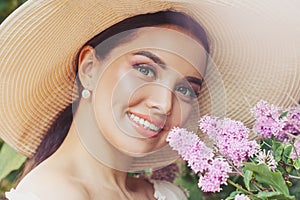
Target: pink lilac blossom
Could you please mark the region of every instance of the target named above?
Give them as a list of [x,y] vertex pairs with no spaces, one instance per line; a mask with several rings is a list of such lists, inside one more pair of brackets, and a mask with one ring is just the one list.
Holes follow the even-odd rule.
[[274,172],[277,167],[277,163],[274,158],[271,150],[265,151],[267,150],[263,149],[258,152],[256,156],[257,156],[257,160],[258,164],[265,164]]
[[285,122],[286,118],[284,117],[280,117],[283,112],[283,109],[281,108],[268,103],[266,101],[260,100],[251,110],[251,111],[254,116],[256,121],[255,122],[253,127],[255,132],[260,136],[264,138],[270,138],[274,135],[278,140],[283,141],[287,138],[287,135],[282,131],[285,125]]
[[237,194],[234,199],[235,200],[250,200],[250,198],[243,194]]
[[292,151],[290,157],[294,160],[298,158],[300,158],[299,155],[300,157],[300,139],[296,140],[296,142],[294,143],[294,147],[295,147]]
[[247,161],[249,157],[251,157],[256,153],[259,148],[259,146],[256,141],[252,141],[248,140],[249,129],[243,125],[243,123],[226,118],[224,119],[219,119],[216,117],[205,116],[199,120],[199,125],[200,129],[210,137],[215,143],[220,153],[227,158],[232,161],[235,166],[241,166],[243,162]]
[[181,156],[188,164],[195,173],[202,172],[208,168],[209,166],[209,162],[213,159],[214,155],[214,154],[211,149],[206,146],[200,139],[197,135],[182,128],[174,127],[169,133],[166,140],[172,148],[178,152]]
[[228,173],[232,172],[231,168],[227,161],[225,159],[221,158],[215,158],[211,163],[208,168],[204,174],[205,175],[200,174],[199,177],[198,187],[202,189],[202,191],[207,192],[219,192],[223,189],[220,186],[223,184],[227,184],[226,182],[228,177],[229,177]]
[[166,139],[170,146],[180,154],[183,159],[187,161],[188,164],[195,173],[199,175],[199,181],[198,185],[203,191],[208,192],[219,192],[221,189],[220,184],[226,184],[227,178],[229,177],[228,173],[231,172],[231,167],[225,159],[221,158],[214,158],[214,152],[204,144],[197,135],[192,132],[190,132],[183,128],[174,127],[169,133]]
[[283,131],[289,134],[291,134],[296,136],[300,135],[300,107],[290,107],[288,110],[288,112],[286,118],[286,123],[284,127],[283,126]]
[[213,138],[218,134],[217,130],[218,125],[218,121],[217,117],[214,117],[206,115],[201,118],[200,117],[199,124],[199,128],[211,138]]

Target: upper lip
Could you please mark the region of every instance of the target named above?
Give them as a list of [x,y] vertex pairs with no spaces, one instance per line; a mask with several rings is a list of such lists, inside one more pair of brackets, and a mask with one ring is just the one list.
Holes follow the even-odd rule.
[[157,117],[153,115],[153,116],[143,114],[139,113],[135,113],[135,112],[130,111],[127,113],[132,114],[140,118],[144,118],[142,119],[146,120],[151,123],[158,127],[160,127],[162,130],[164,126],[166,121],[166,118]]

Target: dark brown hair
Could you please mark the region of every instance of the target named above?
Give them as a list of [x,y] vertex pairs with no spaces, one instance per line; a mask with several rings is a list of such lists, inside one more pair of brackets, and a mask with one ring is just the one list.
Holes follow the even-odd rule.
[[[108,55],[111,50],[118,45],[127,41],[135,30],[137,28],[154,26],[165,25],[174,25],[184,29],[199,40],[209,55],[209,43],[204,29],[192,18],[182,13],[171,11],[162,11],[150,14],[143,14],[128,18],[112,26],[94,37],[85,44],[95,48],[97,54],[101,59]],[[76,110],[79,99],[62,111],[58,116],[55,121],[49,129],[33,157],[26,162],[23,175],[27,173],[55,152],[63,142],[68,132],[73,120],[73,112]],[[110,41],[106,46],[106,48],[98,49],[97,45],[114,35],[124,33],[124,37],[116,37],[120,39]],[[79,94],[81,93],[82,87],[78,79],[79,87]],[[77,59],[78,61],[78,55],[74,65],[78,66]]]

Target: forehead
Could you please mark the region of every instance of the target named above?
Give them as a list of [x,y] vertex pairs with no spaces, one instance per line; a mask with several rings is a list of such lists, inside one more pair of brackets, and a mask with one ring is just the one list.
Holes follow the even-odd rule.
[[[203,46],[197,41],[188,35],[179,30],[165,27],[143,27],[145,28],[140,28],[135,31],[133,36],[128,40],[118,45],[112,50],[108,59],[115,59],[129,52],[135,51],[143,49],[156,49],[162,51],[166,51],[177,55],[185,60],[195,67],[204,66],[206,65],[206,52]],[[119,37],[124,37],[124,34],[118,34],[108,39],[113,40]],[[99,48],[105,48],[105,43],[102,43],[103,47]]]

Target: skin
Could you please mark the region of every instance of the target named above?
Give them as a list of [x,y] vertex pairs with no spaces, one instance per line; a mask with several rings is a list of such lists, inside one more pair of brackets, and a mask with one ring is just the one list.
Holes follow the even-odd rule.
[[[190,113],[193,108],[191,103],[197,99],[192,95],[193,91],[200,91],[200,86],[192,81],[188,81],[190,77],[201,80],[205,70],[206,55],[201,45],[190,37],[183,31],[175,27],[164,27],[156,28],[141,28],[132,40],[115,48],[105,59],[100,59],[90,45],[83,48],[79,57],[79,75],[83,86],[92,92],[92,96],[87,100],[81,100],[75,118],[84,119],[89,119],[91,114],[86,111],[92,107],[96,123],[89,126],[87,134],[101,130],[103,137],[119,150],[130,156],[139,156],[156,151],[166,145],[165,139],[169,130],[175,126],[183,126],[187,120]],[[127,173],[106,166],[93,157],[93,153],[84,147],[78,135],[78,127],[85,125],[86,121],[78,120],[72,124],[66,139],[58,150],[50,157],[29,173],[18,186],[18,190],[25,191],[30,191],[43,200],[62,199],[84,200],[89,199],[154,199],[154,190],[152,184],[142,179],[127,177]],[[146,130],[129,119],[128,112],[148,117],[149,120],[163,129],[154,133]],[[163,67],[149,57],[149,52],[165,63]],[[187,36],[182,37],[183,33]]]

